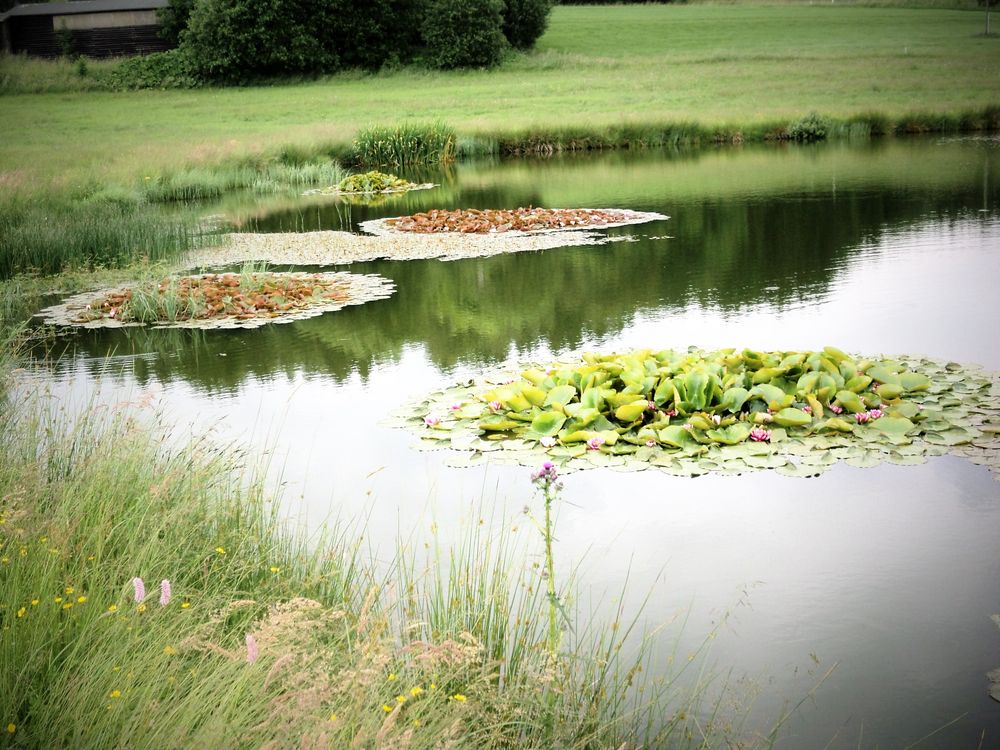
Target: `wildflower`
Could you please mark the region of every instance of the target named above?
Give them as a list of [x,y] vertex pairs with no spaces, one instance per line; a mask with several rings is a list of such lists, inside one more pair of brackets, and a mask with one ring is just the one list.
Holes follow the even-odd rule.
[[391,713],[393,709],[387,704],[383,704],[382,708],[384,712],[389,713]]
[[440,418],[434,415],[428,415],[424,417],[424,422],[427,427],[434,427],[440,423]]
[[177,652],[175,648],[169,645],[164,647],[163,652],[164,654],[172,656],[172,655],[176,655]]
[[416,687],[411,688],[410,692],[411,696],[416,697],[424,692],[423,688],[418,686],[414,686]]
[[169,604],[171,597],[171,585],[168,579],[162,579],[160,587],[160,601],[159,599],[160,606],[166,606]]
[[759,442],[769,442],[771,437],[770,431],[760,427],[753,427],[750,432],[749,437],[752,441]]
[[675,417],[679,414],[678,413],[676,409],[672,409],[664,412],[667,417],[670,418]]
[[187,609],[191,606],[189,601],[186,601],[182,602],[181,607],[183,609]]
[[62,609],[64,610],[68,610],[72,608],[73,607],[73,603],[71,602],[67,602],[62,605]]
[[392,682],[396,680],[398,676],[394,673],[390,673],[387,678],[387,682]]
[[488,407],[489,407],[491,411],[496,412],[501,411],[503,404],[498,400],[493,400],[488,403]]
[[540,469],[530,475],[531,482],[544,490],[554,487],[559,490],[560,486],[557,482],[558,474],[554,464],[549,461],[545,461]]
[[414,727],[420,727],[422,724],[421,720],[417,719],[414,719],[412,723]]
[[75,590],[72,586],[64,588],[64,593],[66,594],[73,594]]
[[121,695],[121,691],[117,689],[110,691],[109,696],[110,698],[115,699],[119,698]]
[[95,555],[91,555],[87,557],[87,561],[90,562],[92,562],[96,560],[96,556]]
[[81,604],[85,603],[88,599],[88,597],[84,595],[82,595],[77,597],[77,603]]
[[4,564],[8,564],[9,562],[9,557],[7,556],[2,556],[4,557],[0,558],[0,563]]
[[457,693],[450,697],[453,700],[457,702],[464,703],[467,699],[465,695]]
[[137,609],[138,613],[143,613],[146,611],[146,607],[145,603],[140,603]]
[[329,722],[334,722],[338,721],[338,716],[335,714],[331,714],[329,718]]
[[246,660],[248,664],[252,664],[256,662],[259,656],[259,652],[258,645],[254,636],[248,633],[245,639],[246,647],[247,651]]
[[432,682],[429,687],[432,691],[437,689],[437,684]]
[[225,548],[221,546],[217,546],[214,551],[218,554],[221,555],[226,555],[227,553]]
[[599,450],[600,446],[605,443],[605,439],[601,435],[596,435],[587,441],[587,446],[588,450]]
[[56,596],[58,597],[54,597],[53,601],[57,604],[61,603],[63,600],[64,599],[60,596]]
[[395,699],[398,704],[402,704],[406,702],[407,701],[407,697],[403,695],[397,695]]
[[27,547],[23,546],[19,548],[19,555],[23,557],[27,555],[28,551]]
[[269,570],[272,574],[276,574],[280,572],[281,568],[278,566],[270,566]]
[[16,732],[16,725],[13,723],[8,723],[6,729],[8,733],[12,734]]
[[557,441],[555,437],[549,436],[545,436],[540,439],[540,444],[544,447],[549,448],[555,446]]
[[118,608],[116,604],[111,604],[107,609],[108,612],[112,613],[116,612]]
[[40,602],[41,601],[37,598],[33,598],[31,601],[31,606],[37,606]]
[[142,603],[146,596],[146,593],[144,583],[142,579],[138,577],[132,578],[132,582],[134,589],[134,601],[137,603]]
[[22,606],[17,611],[17,616],[18,618],[22,618],[25,614],[26,612],[26,608]]

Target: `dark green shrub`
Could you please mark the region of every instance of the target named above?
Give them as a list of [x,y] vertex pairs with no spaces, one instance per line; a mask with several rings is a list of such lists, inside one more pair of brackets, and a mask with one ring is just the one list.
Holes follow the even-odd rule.
[[356,67],[373,70],[410,62],[420,47],[420,28],[419,21],[422,4],[421,0],[336,0],[337,8],[331,20],[331,27],[324,32],[331,34],[343,67]]
[[505,8],[503,16],[503,34],[511,46],[517,49],[525,50],[530,49],[544,32],[547,26],[552,5],[551,0],[505,0]]
[[328,72],[338,68],[339,58],[332,35],[323,32],[335,23],[338,3],[334,0],[311,2],[304,0],[201,0],[194,5],[186,30],[181,35],[181,46],[198,75],[217,81],[238,83],[266,76]]
[[107,77],[108,86],[115,90],[182,88],[198,87],[200,83],[187,56],[180,50],[170,50],[151,54],[128,58],[122,61]]
[[787,132],[790,139],[800,141],[817,141],[826,139],[830,129],[830,122],[825,118],[821,116],[817,113],[813,112],[796,122],[789,125]]
[[187,27],[190,16],[196,0],[169,0],[169,4],[157,10],[157,15],[160,22],[160,37],[175,46],[180,43],[181,34]]
[[504,4],[503,0],[428,0],[420,27],[425,49],[425,60],[434,67],[445,69],[463,67],[492,67],[499,63],[508,44],[502,32]]

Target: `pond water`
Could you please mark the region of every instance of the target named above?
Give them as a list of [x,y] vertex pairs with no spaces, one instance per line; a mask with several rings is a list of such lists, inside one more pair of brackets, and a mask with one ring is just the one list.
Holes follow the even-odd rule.
[[[65,337],[62,355],[33,376],[57,398],[73,404],[151,394],[169,422],[184,431],[265,451],[287,515],[311,528],[331,517],[366,520],[366,537],[381,559],[392,558],[398,536],[417,549],[435,534],[445,545],[481,520],[497,529],[519,525],[524,505],[537,505],[523,467],[448,468],[445,452],[416,452],[413,434],[379,425],[400,404],[503,363],[585,349],[752,347],[758,349],[814,349],[827,345],[862,354],[913,353],[1000,369],[1000,142],[983,138],[644,153],[459,165],[432,178],[442,187],[358,207],[320,196],[218,206],[246,231],[302,231],[355,228],[360,221],[438,207],[620,207],[668,214],[669,220],[607,231],[633,241],[459,261],[371,262],[347,269],[390,277],[399,289],[393,298],[295,323],[249,331],[88,331]],[[684,479],[652,471],[630,474],[593,469],[567,476],[558,520],[556,554],[562,574],[577,569],[582,608],[605,620],[628,577],[624,602],[653,625],[687,614],[686,624],[665,629],[665,643],[692,651],[727,611],[732,616],[712,645],[711,661],[739,687],[757,685],[749,725],[764,724],[803,696],[832,665],[837,668],[791,718],[777,747],[902,747],[926,737],[918,748],[1000,747],[1000,705],[988,699],[985,673],[1000,666],[1000,631],[989,616],[1000,611],[1000,485],[985,469],[951,456],[918,466],[836,467],[816,479],[790,479],[766,472]]]

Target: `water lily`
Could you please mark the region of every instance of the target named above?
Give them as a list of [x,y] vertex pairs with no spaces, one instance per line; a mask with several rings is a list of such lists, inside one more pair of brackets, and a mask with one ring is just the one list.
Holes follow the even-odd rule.
[[859,412],[854,415],[857,423],[859,424],[863,424],[868,422],[870,418],[869,412]]
[[449,406],[451,411],[457,411],[461,409],[462,405],[461,403],[454,403]]
[[648,439],[645,443],[646,447],[654,447],[658,446],[656,441],[652,439]]
[[750,440],[757,442],[769,442],[771,437],[770,431],[760,427],[755,427],[751,429],[749,436]]
[[812,414],[812,407],[808,405],[804,405],[806,406],[801,407],[801,409],[804,413],[808,414]]
[[441,420],[439,416],[433,415],[428,415],[424,417],[424,422],[427,427],[433,427],[439,424]]
[[597,435],[587,440],[587,448],[590,450],[599,450],[600,446],[605,443],[605,439],[603,436]]
[[682,425],[683,429],[684,429],[690,432],[693,431],[694,428],[692,424],[688,422],[687,422]]
[[881,418],[885,414],[880,408],[875,408],[868,411],[868,415],[871,420],[875,420]]
[[716,414],[712,415],[712,419],[713,423],[717,426],[721,424],[722,419],[720,415]]
[[665,412],[665,413],[668,418],[672,418],[677,416],[678,415],[678,411],[676,409],[672,409]]
[[500,411],[502,408],[502,402],[498,400],[494,400],[487,403],[491,411],[496,412]]
[[650,400],[647,403],[647,410],[654,411],[656,410],[656,404],[654,401]]
[[827,405],[833,413],[838,414],[843,413],[843,409],[841,406],[831,403]]
[[555,446],[557,441],[555,437],[549,436],[544,436],[540,439],[540,443],[543,447],[550,448]]

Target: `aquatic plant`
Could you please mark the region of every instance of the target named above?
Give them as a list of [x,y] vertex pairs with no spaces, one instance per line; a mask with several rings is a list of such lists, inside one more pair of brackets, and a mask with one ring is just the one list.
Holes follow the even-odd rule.
[[378,193],[388,191],[406,190],[415,184],[394,175],[373,170],[363,173],[352,174],[342,180],[337,187],[341,192],[364,193]]
[[456,134],[453,128],[441,122],[427,124],[406,123],[394,126],[373,126],[360,130],[353,142],[353,160],[361,165],[404,167],[410,165],[433,165],[454,162],[456,150]]
[[475,209],[453,210],[435,210],[385,220],[385,224],[399,231],[419,233],[500,233],[510,231],[539,231],[555,229],[575,229],[613,225],[630,221],[636,214],[623,210],[583,209],[551,209],[523,207],[509,210],[481,210]]
[[[547,367],[528,365],[518,373],[489,377],[443,392],[402,412],[403,424],[419,427],[425,442],[473,451],[472,456],[451,463],[465,466],[485,459],[485,454],[532,464],[542,455],[571,469],[590,465],[644,467],[652,465],[683,475],[771,468],[790,475],[811,476],[842,459],[855,466],[872,466],[884,460],[903,464],[922,463],[926,456],[960,448],[964,454],[1000,472],[1000,385],[995,378],[969,367],[930,360],[855,358],[831,346],[819,351],[788,352],[639,350],[623,354],[588,354]],[[459,407],[444,410],[443,402]]]

